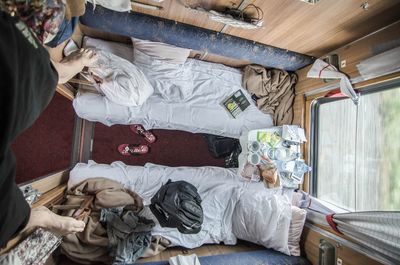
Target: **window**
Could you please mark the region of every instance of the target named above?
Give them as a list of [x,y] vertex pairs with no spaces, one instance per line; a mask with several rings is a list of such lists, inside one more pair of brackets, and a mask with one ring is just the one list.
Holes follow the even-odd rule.
[[312,174],[311,187],[312,194],[318,198],[348,211],[391,210],[400,210],[400,82],[373,87],[362,92],[358,106],[354,105],[350,99],[336,98],[323,98],[314,102],[312,113],[311,157],[313,170]]

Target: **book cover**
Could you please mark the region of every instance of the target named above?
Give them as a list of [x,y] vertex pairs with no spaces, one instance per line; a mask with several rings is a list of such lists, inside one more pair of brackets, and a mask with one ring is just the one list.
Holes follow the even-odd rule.
[[227,98],[221,103],[224,107],[230,114],[233,118],[235,118],[239,115],[246,109],[250,106],[250,103],[246,97],[240,89]]

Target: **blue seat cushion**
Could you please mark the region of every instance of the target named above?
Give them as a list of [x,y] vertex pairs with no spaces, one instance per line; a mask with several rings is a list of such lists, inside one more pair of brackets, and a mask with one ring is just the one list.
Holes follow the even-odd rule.
[[[247,252],[243,252],[227,254],[210,256],[204,256],[199,258],[201,265],[273,265],[277,264],[282,265],[282,264],[289,265],[310,265],[309,261],[302,257],[288,256],[276,251],[265,249],[267,250],[259,250]],[[142,265],[169,265],[168,259],[164,261],[155,262],[139,263]]]

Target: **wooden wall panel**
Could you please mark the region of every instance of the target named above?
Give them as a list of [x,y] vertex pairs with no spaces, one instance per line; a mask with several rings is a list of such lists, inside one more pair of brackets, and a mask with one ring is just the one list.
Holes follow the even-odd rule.
[[389,1],[381,0],[369,1],[369,9],[364,11],[361,7],[365,0],[340,1],[334,0],[322,0],[315,5],[309,5],[298,0],[277,0],[271,1],[257,0],[253,3],[263,9],[265,24],[264,28],[253,32],[234,29],[227,30],[227,33],[285,49],[311,55],[318,57],[342,46],[367,34],[400,19],[400,1]]
[[178,247],[170,248],[162,252],[158,255],[152,257],[140,259],[136,262],[139,263],[154,262],[158,261],[167,260],[171,257],[179,255],[186,255],[195,254],[200,257],[201,256],[206,256],[219,255],[233,253],[260,250],[265,249],[261,246],[257,245],[247,242],[239,241],[237,245],[204,245],[200,247],[193,249],[187,249],[182,247]]
[[[338,54],[340,61],[346,60],[346,67],[340,69],[341,71],[347,74],[351,78],[358,77],[359,73],[356,66],[359,62],[376,54],[382,47],[389,46],[394,43],[400,44],[400,20],[399,22],[394,23],[386,28],[369,35],[357,41],[344,46],[330,53],[331,54]],[[301,94],[312,91],[314,89],[329,85],[333,83],[339,83],[334,81],[326,83],[322,79],[307,78],[307,73],[311,66],[309,66],[297,71],[299,80],[296,86],[296,94]]]
[[[166,0],[158,5],[149,0],[143,0],[139,2],[162,6],[163,10],[151,10],[140,8],[134,8],[135,11],[181,22],[217,31],[222,31],[228,34],[270,45],[318,57],[396,21],[400,19],[400,0],[370,0],[368,10],[364,10],[361,6],[366,0],[339,1],[335,0],[322,0],[315,5],[310,5],[299,0],[234,0],[230,1],[218,0],[207,1],[195,0]],[[239,7],[242,2],[244,7],[251,3],[260,7],[264,13],[264,27],[256,30],[249,30],[224,26],[224,24],[211,21],[205,14],[200,14],[185,7],[189,6],[193,7],[200,6],[209,9],[222,10],[226,7]],[[256,15],[255,10],[249,7],[246,12]]]
[[[340,60],[346,60],[346,67],[341,69],[345,73],[351,78],[358,77],[359,73],[356,66],[361,60],[368,58],[376,54],[383,47],[389,47],[394,44],[400,45],[400,21],[399,21],[381,30],[367,36],[357,41],[344,46],[332,52],[339,55]],[[323,96],[328,92],[322,92],[316,93],[317,89],[333,84],[338,84],[337,80],[326,83],[319,79],[307,78],[306,75],[311,66],[310,66],[295,72],[298,74],[299,80],[296,86],[296,97],[294,105],[294,123],[302,126],[305,130],[307,139],[310,139],[310,126],[311,106],[312,100]],[[393,74],[368,81],[362,82],[354,85],[358,88],[373,84],[379,83],[393,79],[399,78],[399,74]],[[306,161],[308,161],[309,155],[309,142],[304,145],[303,152]],[[303,187],[304,191],[308,191],[308,176],[305,176]],[[315,94],[306,97],[305,93],[310,93],[312,90]]]
[[[337,257],[342,261],[341,265],[357,265],[361,264],[366,265],[378,265],[382,264],[348,247],[343,245],[331,238],[321,234],[313,229],[307,228],[309,227],[304,227],[301,241],[301,245],[302,251],[306,258],[314,265],[319,265],[319,247],[320,239],[324,239],[328,241],[335,246],[336,250]],[[334,262],[338,265],[339,263]]]
[[139,2],[153,5],[157,5],[163,8],[160,10],[151,10],[137,7],[133,7],[134,11],[164,18],[200,27],[205,28],[216,31],[220,31],[224,25],[220,23],[211,21],[208,19],[207,15],[202,13],[196,12],[187,8],[188,6],[195,7],[200,5],[206,8],[210,8],[220,9],[226,6],[231,7],[240,4],[241,0],[234,0],[230,1],[220,0],[200,1],[182,0],[166,0],[161,3],[156,3],[152,1],[148,0],[141,1]]

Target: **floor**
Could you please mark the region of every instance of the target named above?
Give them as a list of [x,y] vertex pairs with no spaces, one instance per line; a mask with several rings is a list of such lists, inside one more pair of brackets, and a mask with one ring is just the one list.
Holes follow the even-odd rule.
[[64,169],[70,166],[74,123],[75,116],[71,101],[56,93],[49,105],[32,126],[22,133],[14,142],[12,146],[16,159],[16,182],[20,184],[59,170]]
[[[176,247],[170,248],[153,257],[139,259],[135,264],[138,264],[148,262],[153,262],[158,261],[167,260],[171,257],[179,255],[186,255],[195,254],[200,257],[205,256],[220,255],[225,254],[242,252],[260,250],[265,249],[264,247],[247,242],[243,241],[238,241],[237,245],[230,246],[224,245],[204,245],[198,248],[192,249],[187,249],[180,247]],[[60,259],[58,263],[60,265],[75,265],[79,263],[73,262],[64,256],[59,256]]]
[[207,148],[203,135],[190,133],[181,131],[165,130],[154,130],[153,132],[157,139],[156,143],[150,144],[150,153],[138,156],[124,156],[119,153],[117,149],[118,145],[126,143],[133,144],[147,144],[144,138],[133,133],[128,126],[120,125],[115,125],[110,127],[97,123],[95,127],[92,156],[93,160],[99,163],[110,163],[116,161],[121,161],[129,165],[143,165],[149,162],[169,166],[224,166],[224,159],[216,159],[211,156]]

